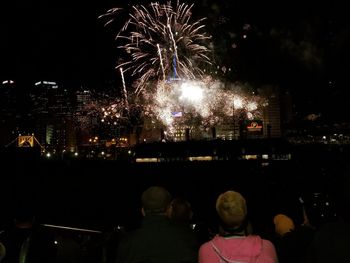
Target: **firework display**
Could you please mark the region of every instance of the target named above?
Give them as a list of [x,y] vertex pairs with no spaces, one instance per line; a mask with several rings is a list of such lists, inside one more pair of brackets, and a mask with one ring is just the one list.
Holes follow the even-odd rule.
[[[267,102],[262,98],[249,91],[244,85],[223,83],[214,77],[217,70],[206,70],[212,63],[210,57],[211,52],[208,47],[210,39],[209,33],[205,32],[204,18],[192,22],[192,8],[195,6],[177,2],[173,5],[172,1],[162,5],[157,2],[151,3],[147,6],[141,5],[131,6],[125,24],[116,35],[118,46],[126,55],[116,67],[120,72],[123,90],[123,99],[118,103],[114,103],[102,111],[102,120],[114,123],[113,119],[133,118],[141,120],[149,117],[154,128],[161,127],[170,137],[174,135],[178,127],[186,127],[204,130],[224,122],[229,117],[238,115],[243,119],[258,119],[262,117],[262,108]],[[113,8],[100,17],[107,18],[106,26],[113,23],[124,10],[120,8]],[[132,78],[133,85],[126,87],[124,74]],[[129,113],[129,107],[133,108],[136,104],[139,110],[135,113]]]

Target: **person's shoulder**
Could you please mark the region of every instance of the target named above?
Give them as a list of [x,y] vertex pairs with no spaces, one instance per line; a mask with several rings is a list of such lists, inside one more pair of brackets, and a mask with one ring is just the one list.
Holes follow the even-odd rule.
[[260,237],[262,245],[262,247],[266,249],[266,248],[270,249],[272,249],[270,248],[275,249],[275,245],[272,243],[273,242],[267,239],[264,239]]
[[211,244],[212,240],[211,240],[209,241],[208,241],[204,243],[202,245],[201,244],[199,249],[200,253],[201,251],[205,251],[211,248],[212,246],[212,242]]

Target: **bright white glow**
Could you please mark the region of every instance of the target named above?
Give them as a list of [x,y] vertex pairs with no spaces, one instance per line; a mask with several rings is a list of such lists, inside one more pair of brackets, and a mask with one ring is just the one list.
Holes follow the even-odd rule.
[[75,152],[74,155],[77,156],[78,156],[78,152]]
[[37,86],[41,84],[52,85],[53,85],[53,88],[58,88],[57,83],[52,81],[39,81],[35,83],[35,86]]
[[235,96],[233,100],[233,105],[235,109],[239,109],[243,108],[243,101],[241,97],[239,97]]
[[52,85],[56,85],[56,82],[48,81],[43,81],[43,84]]
[[188,100],[192,102],[200,102],[203,98],[203,91],[201,87],[197,86],[187,82],[183,82],[181,86],[181,91],[182,93],[180,99],[184,100]]
[[247,113],[247,117],[250,121],[251,120],[254,118],[252,113],[250,112]]
[[57,246],[58,243],[55,239],[54,244],[56,244]]
[[249,111],[253,111],[257,109],[257,103],[255,102],[249,102],[246,107],[247,107],[248,112]]
[[48,152],[46,155],[47,158],[50,158],[51,156],[52,155]]
[[12,80],[5,80],[1,83],[4,84],[12,84],[15,82]]

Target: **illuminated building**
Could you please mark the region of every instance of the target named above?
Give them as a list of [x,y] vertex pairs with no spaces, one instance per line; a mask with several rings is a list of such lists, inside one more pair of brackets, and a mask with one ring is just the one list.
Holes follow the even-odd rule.
[[279,89],[276,87],[270,86],[266,86],[259,90],[260,94],[267,98],[268,103],[264,109],[263,116],[263,134],[265,138],[280,138],[282,134],[281,131],[281,115],[280,96]]
[[35,122],[35,134],[41,144],[47,148],[51,148],[56,151],[61,151],[65,150],[74,151],[76,147],[76,140],[73,119],[70,98],[68,91],[58,86],[56,82],[50,81],[39,81],[35,83],[35,87],[31,93],[31,97],[33,106],[33,111]]
[[[75,111],[74,116],[76,123],[83,124],[85,125],[78,125],[77,130],[77,144],[80,145],[87,143],[89,138],[91,134],[91,129],[93,121],[94,123],[93,117],[88,115],[88,105],[92,103],[92,96],[91,91],[87,90],[77,90],[75,93]],[[97,120],[94,121],[97,122]]]
[[18,120],[19,115],[17,115],[16,107],[17,101],[16,93],[15,88],[15,84],[13,80],[5,80],[1,82],[0,91],[0,145],[6,145],[12,141],[16,136],[15,132]]

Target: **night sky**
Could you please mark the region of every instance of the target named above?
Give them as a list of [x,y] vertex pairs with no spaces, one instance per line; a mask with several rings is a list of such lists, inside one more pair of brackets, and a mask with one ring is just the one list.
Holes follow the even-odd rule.
[[[278,85],[283,90],[291,92],[301,114],[315,113],[320,114],[330,121],[349,121],[348,110],[350,105],[348,97],[350,62],[350,22],[344,5],[335,2],[315,3],[299,1],[280,1],[276,3],[269,1],[255,1],[201,0],[194,3],[193,18],[209,17],[206,23],[208,33],[212,35],[215,49],[215,63],[234,68],[232,74],[228,76],[231,80],[258,86],[268,84]],[[24,87],[29,83],[40,80],[54,80],[67,87],[75,88],[81,86],[103,89],[105,83],[118,77],[114,69],[119,55],[112,28],[105,28],[103,22],[96,18],[112,7],[124,7],[126,1],[112,0],[87,1],[77,0],[28,1],[18,0],[8,4],[0,3],[0,79],[14,79]],[[149,3],[149,1],[127,1],[129,3]]]

